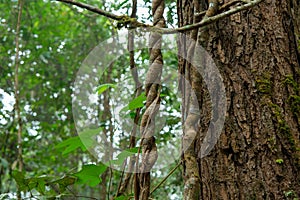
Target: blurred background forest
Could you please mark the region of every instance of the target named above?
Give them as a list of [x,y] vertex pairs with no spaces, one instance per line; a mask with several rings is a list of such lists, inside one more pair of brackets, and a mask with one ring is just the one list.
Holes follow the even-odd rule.
[[[94,157],[88,152],[77,135],[75,128],[72,111],[72,99],[74,91],[73,83],[77,72],[82,62],[88,54],[95,46],[109,38],[117,31],[116,24],[106,18],[76,7],[49,0],[37,1],[24,1],[21,18],[19,40],[19,75],[15,78],[16,33],[18,10],[18,1],[2,0],[0,4],[0,75],[0,171],[0,199],[17,199],[21,192],[22,199],[77,199],[108,199],[116,194],[122,173],[116,170],[112,170],[98,163]],[[161,131],[164,136],[158,141],[162,144],[168,141],[168,138],[175,137],[175,132],[179,130],[180,120],[179,101],[173,92],[174,87],[162,91],[168,97],[161,103],[165,105],[165,112],[171,116]],[[178,199],[181,194],[180,189],[183,183],[180,170],[177,170],[173,176],[161,187],[154,193],[155,199]],[[131,10],[131,1],[106,1],[90,0],[85,2],[100,8],[120,14],[129,14]],[[114,69],[104,75],[104,79],[111,79],[110,83],[115,83],[116,87],[122,74],[130,74],[129,59],[129,54],[124,54],[114,65]],[[101,112],[100,108],[98,115],[104,131],[108,132],[112,130],[114,116],[107,110]],[[147,1],[138,3],[138,18],[142,21],[150,22],[151,2]],[[147,47],[137,53],[137,61],[141,67],[147,68],[149,56]],[[177,163],[161,170],[161,173],[154,173],[152,185],[157,185]],[[14,86],[16,78],[18,79],[19,91],[18,97],[21,120],[20,124],[16,115]],[[170,1],[167,5],[166,12],[169,25],[174,23],[175,4]],[[164,52],[165,62],[175,70],[177,66],[177,59],[175,54]],[[21,141],[23,170],[19,172],[18,143],[18,128],[22,126]],[[129,102],[133,99],[134,91],[123,91],[120,101]],[[99,104],[107,105],[110,94],[108,90],[101,94]],[[124,144],[129,143],[129,137],[125,137]]]

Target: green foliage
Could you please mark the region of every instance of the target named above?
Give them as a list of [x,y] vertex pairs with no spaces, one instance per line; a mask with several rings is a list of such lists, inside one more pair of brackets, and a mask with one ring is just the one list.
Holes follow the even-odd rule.
[[[97,44],[114,34],[113,22],[84,10],[55,1],[46,0],[44,1],[24,1],[24,8],[21,22],[19,82],[20,86],[20,105],[23,122],[22,144],[23,148],[24,172],[12,171],[12,166],[17,159],[17,139],[16,134],[17,128],[13,110],[5,110],[5,106],[0,103],[0,119],[4,119],[8,122],[0,125],[0,181],[0,199],[6,199],[6,191],[9,191],[9,195],[18,191],[24,191],[23,195],[37,195],[37,199],[50,198],[54,199],[77,194],[95,196],[99,189],[95,186],[101,184],[100,177],[107,168],[104,164],[94,165],[87,164],[96,162],[87,150],[96,146],[97,134],[116,134],[109,132],[108,121],[114,117],[102,119],[98,129],[77,130],[78,136],[76,133],[72,110],[72,97],[74,92],[73,83],[79,67],[86,56]],[[13,98],[14,88],[13,88],[15,44],[15,34],[17,10],[17,1],[4,1],[0,6],[0,71],[1,75],[0,84],[0,89]],[[114,63],[114,67],[110,74],[112,82],[99,85],[96,92],[102,97],[110,89],[109,95],[118,89],[114,83],[118,83],[122,74],[130,73],[130,68],[126,63],[129,59],[128,55],[124,55]],[[139,108],[143,111],[146,98],[144,93],[132,100],[133,91],[126,89],[119,94],[120,101],[127,102],[121,106],[126,105],[122,111],[129,112],[129,120],[135,116],[135,110]],[[131,2],[126,0],[118,2],[104,3],[95,0],[83,1],[84,2],[108,10],[126,13],[130,12]],[[162,104],[166,108],[164,112],[170,114],[180,111],[176,95],[172,92],[175,86],[169,90],[164,88],[161,94]],[[174,137],[173,131],[179,128],[180,121],[178,117],[168,117],[166,125],[169,131],[161,130],[161,136],[156,142],[167,144],[169,139]],[[149,50],[145,48],[137,52],[136,62],[140,70],[148,70]],[[122,165],[126,158],[136,155],[138,148],[123,150],[110,164]],[[175,17],[175,1],[167,1],[167,25],[173,24]],[[176,70],[177,57],[167,52],[164,56],[166,65],[171,66]],[[114,171],[111,186],[116,188],[121,175]],[[124,141],[124,146],[128,146],[129,136],[122,132],[119,139]],[[144,21],[151,19],[150,15],[138,16],[139,20]],[[170,187],[159,190],[167,196]],[[168,168],[162,170],[162,175],[154,175],[159,178],[168,172]],[[108,115],[100,108],[98,117]],[[171,181],[175,181],[175,185],[183,184],[174,177]],[[151,8],[151,1],[147,0],[145,6]],[[74,174],[73,169],[82,169]],[[1,103],[4,97],[0,94]]]
[[80,136],[76,136],[63,141],[55,146],[54,148],[58,149],[62,151],[62,155],[66,155],[70,153],[76,151],[74,150],[80,149],[84,152],[89,148],[93,146],[95,142],[94,136],[95,137],[102,129],[103,128],[99,128],[97,129],[89,129],[84,131],[80,133]]
[[77,183],[82,184],[86,184],[92,187],[94,187],[98,185],[102,180],[100,177],[101,174],[106,171],[107,167],[106,165],[102,164],[97,165],[91,164],[89,165],[84,165],[80,171],[74,174],[74,176],[78,177],[78,179]]
[[131,198],[129,196],[125,196],[124,195],[114,198],[114,200],[128,200]]
[[70,138],[62,142],[55,146],[55,148],[59,149],[63,149],[62,154],[65,155],[66,155],[74,151],[79,148],[83,150],[84,151],[86,151],[86,148],[79,137],[80,136],[77,136]]
[[[69,185],[73,185],[75,183],[76,179],[75,177],[71,176],[65,176],[56,180],[55,177],[49,176],[43,176],[26,178],[24,172],[19,172],[21,171],[14,170],[12,174],[12,175],[16,182],[18,186],[19,191],[28,192],[34,190],[35,190],[41,194],[46,196],[55,194],[57,192],[55,189],[57,184],[60,191],[60,192],[64,192]],[[46,186],[50,186],[51,189],[46,190]]]
[[128,158],[128,157],[136,155],[138,153],[138,149],[140,148],[136,147],[134,148],[128,149],[123,151],[119,154],[117,155],[117,159],[109,161],[109,162],[106,164],[111,165],[109,164],[116,165],[122,166],[126,158]]
[[19,190],[22,191],[26,191],[27,189],[27,181],[25,181],[25,177],[24,173],[16,170],[15,169],[12,173],[13,178],[14,178],[18,185]]
[[135,109],[144,107],[144,103],[146,100],[146,98],[145,93],[143,93],[137,97],[131,101],[130,101],[128,105],[123,108],[122,109],[120,112],[128,111],[131,110],[129,111],[135,110]]
[[117,86],[113,84],[103,84],[99,86],[98,86],[96,90],[98,94],[99,95],[106,91],[106,90],[110,88],[114,88]]

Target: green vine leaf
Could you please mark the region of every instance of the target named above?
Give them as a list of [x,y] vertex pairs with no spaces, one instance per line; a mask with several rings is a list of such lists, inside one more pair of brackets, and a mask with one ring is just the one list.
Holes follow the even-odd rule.
[[79,148],[83,150],[84,151],[86,151],[86,148],[79,137],[80,136],[77,136],[70,138],[60,143],[53,148],[64,150],[62,151],[62,155],[66,155],[78,149]]
[[133,147],[135,148],[127,149],[123,151],[119,154],[118,153],[117,158],[116,160],[112,160],[111,159],[110,164],[117,165],[122,165],[126,158],[127,158],[136,154],[137,154],[139,147]]
[[131,110],[135,110],[135,109],[144,107],[144,100],[145,102],[147,98],[145,94],[146,93],[143,93],[137,97],[130,102],[129,103],[128,105],[123,108],[122,108],[120,112],[125,112]]
[[17,170],[13,170],[12,172],[12,176],[15,180],[18,186],[19,191],[26,191],[28,190],[27,185],[28,185],[28,181],[25,178],[25,177],[24,173]]
[[92,187],[94,187],[98,185],[102,180],[100,177],[100,175],[106,171],[107,168],[108,167],[103,164],[97,165],[92,164],[88,165],[84,165],[80,171],[74,174],[72,174],[78,178],[77,183],[82,184],[86,184]]
[[106,90],[110,88],[114,88],[117,86],[114,84],[103,84],[99,86],[98,86],[96,90],[98,94],[99,95],[106,91]]
[[62,193],[63,192],[66,190],[67,186],[72,185],[74,184],[77,178],[72,176],[68,176],[70,175],[67,176],[63,176],[63,177],[52,182],[49,184],[58,184],[60,192]]
[[77,151],[75,150],[80,149],[85,152],[88,148],[94,145],[95,141],[94,136],[98,134],[99,134],[102,129],[103,128],[99,128],[97,129],[89,129],[82,132],[77,136],[73,137],[61,142],[62,143],[57,144],[54,148],[62,150],[62,155],[67,155],[72,152]]

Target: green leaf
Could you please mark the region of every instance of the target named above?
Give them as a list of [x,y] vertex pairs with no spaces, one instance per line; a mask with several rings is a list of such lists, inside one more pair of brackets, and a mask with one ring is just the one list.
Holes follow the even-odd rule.
[[37,187],[36,188],[38,192],[44,195],[45,191],[45,179],[43,178],[38,178],[37,181]]
[[64,149],[62,153],[64,155],[66,155],[78,149],[79,148],[80,148],[84,151],[86,151],[86,148],[82,142],[79,136],[75,136],[75,137],[70,138],[60,143],[53,148],[60,149]]
[[25,176],[24,173],[17,170],[13,170],[12,175],[12,176],[15,180],[18,186],[18,189],[21,191],[27,191],[28,187],[27,188],[28,183],[26,179],[25,180]]
[[103,84],[99,86],[98,86],[96,90],[98,94],[99,95],[106,91],[106,90],[110,88],[114,88],[117,86],[114,84]]
[[50,182],[53,177],[48,176],[44,176],[43,174],[43,176],[28,178],[26,178],[27,184],[28,184],[28,188],[29,190],[36,189],[40,194],[44,195],[46,190],[45,185]]
[[134,155],[138,152],[139,147],[136,147],[122,151],[118,156],[117,154],[117,159],[115,160],[110,161],[110,164],[117,165],[122,165],[126,158]]
[[117,11],[118,10],[123,7],[127,2],[128,4],[128,0],[126,0],[120,3],[120,4],[116,6]]
[[117,197],[113,200],[127,200],[127,197],[123,195],[121,196]]
[[131,110],[134,110],[135,109],[144,107],[144,101],[146,101],[147,97],[146,98],[145,93],[143,93],[131,101],[128,105],[123,108],[122,108],[120,112]]
[[132,110],[143,107],[144,105],[144,103],[142,102],[146,101],[147,97],[146,99],[145,93],[143,93],[136,98],[131,101],[128,106],[130,111],[131,110]]
[[79,148],[83,151],[85,152],[86,150],[94,145],[95,141],[95,140],[94,136],[98,134],[99,134],[102,129],[103,128],[99,128],[97,129],[88,129],[84,131],[79,133],[79,136],[77,136],[73,137],[61,142],[62,143],[57,144],[54,148],[59,149],[63,149],[62,154],[65,155],[66,155],[77,150]]
[[103,164],[97,165],[92,164],[88,165],[84,165],[81,171],[78,172],[73,175],[77,177],[78,177],[77,183],[82,184],[86,184],[92,187],[94,187],[98,185],[102,181],[100,177],[101,174],[106,171],[107,168],[108,167]]
[[100,133],[103,129],[102,127],[100,128],[94,129],[90,129],[84,130],[84,131],[79,133],[79,136],[82,142],[86,148],[87,149],[91,147],[95,144],[95,136]]
[[72,176],[65,176],[61,178],[50,183],[53,184],[58,184],[59,186],[60,192],[63,193],[66,189],[67,186],[72,185],[74,184],[77,178]]

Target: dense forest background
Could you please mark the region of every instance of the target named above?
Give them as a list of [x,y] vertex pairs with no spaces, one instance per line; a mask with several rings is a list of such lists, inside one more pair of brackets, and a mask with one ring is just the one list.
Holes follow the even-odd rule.
[[[126,173],[131,164],[141,152],[141,139],[132,140],[132,132],[139,136],[142,117],[150,106],[147,86],[143,87],[150,64],[154,63],[147,41],[137,41],[142,48],[129,51],[118,52],[119,56],[111,58],[103,56],[110,51],[107,40],[119,41],[118,35],[125,36],[125,47],[133,42],[133,33],[139,37],[139,33],[128,32],[133,23],[119,19],[115,20],[76,6],[56,1],[19,1],[1,0],[0,7],[0,147],[0,199],[133,199],[137,191],[135,174]],[[291,199],[295,200],[299,198],[299,151],[300,91],[299,54],[300,44],[298,32],[289,28],[296,24],[290,19],[282,18],[282,23],[292,32],[293,38],[288,58],[292,58],[289,65],[297,68],[286,73],[270,65],[271,70],[265,65],[266,73],[258,73],[255,67],[250,70],[255,80],[255,87],[258,95],[246,104],[236,98],[233,103],[227,102],[228,110],[226,124],[217,148],[222,153],[213,153],[206,163],[215,167],[224,165],[231,173],[247,162],[241,159],[244,149],[236,142],[236,149],[233,143],[226,149],[221,149],[226,137],[241,140],[239,136],[227,135],[233,131],[246,135],[245,150],[254,147],[248,137],[254,137],[260,142],[257,132],[268,133],[267,144],[268,150],[273,148],[270,165],[276,172],[276,182],[284,188],[272,196],[272,189],[265,180],[254,182],[259,187],[264,187],[266,191],[251,199]],[[151,181],[141,175],[140,180],[146,180],[149,184],[151,199],[196,199],[201,197],[187,194],[187,184],[192,172],[188,167],[188,152],[183,155],[181,139],[183,132],[187,133],[185,121],[189,113],[182,110],[187,100],[186,95],[179,92],[181,86],[177,71],[182,69],[184,77],[195,72],[184,73],[188,66],[177,53],[182,46],[187,47],[189,43],[179,37],[167,35],[163,37],[162,55],[164,68],[162,74],[163,84],[155,89],[159,90],[160,112],[156,115],[155,141],[160,157],[151,173]],[[232,65],[234,70],[243,77],[244,70],[239,71],[234,66],[246,67],[247,61],[242,62],[240,57],[251,57],[256,50],[263,46],[250,47],[251,41],[246,41],[234,33],[247,29],[239,26],[252,17],[263,16],[254,12],[251,16],[249,10],[244,10],[248,18],[243,21],[244,15],[230,15],[223,23],[232,25],[232,34],[240,45],[239,49],[226,43],[230,41],[226,27],[222,27],[222,23],[209,27],[209,31],[224,28],[217,34],[211,34],[210,43],[199,43],[210,52],[219,52],[219,57],[212,54],[217,66],[225,66],[220,70],[222,75],[228,75],[226,65]],[[88,4],[119,16],[130,16],[145,24],[156,23],[153,1],[85,0],[80,2]],[[254,130],[247,136],[247,127],[238,120],[248,121],[250,116],[240,116],[234,112],[230,113],[230,109],[245,107],[247,113],[247,105],[253,105],[261,99],[268,103],[268,95],[275,99],[274,92],[280,93],[282,85],[288,91],[283,99],[290,105],[287,111],[273,102],[268,110],[257,108],[261,113],[273,112],[271,115],[262,116],[261,121],[276,123],[261,126],[259,130]],[[196,11],[200,13],[208,7],[207,2],[198,8],[196,2],[182,1],[175,2],[167,0],[164,7],[164,27],[168,28],[183,27],[201,20],[196,17],[191,17]],[[106,62],[105,70],[93,71],[93,65],[88,69],[90,74],[85,80],[95,79],[93,87],[96,107],[85,107],[76,97],[85,98],[76,87],[92,54],[100,57],[95,62]],[[205,183],[200,181],[202,197],[206,195],[213,199],[222,199],[222,195],[214,196],[207,191],[211,184],[221,185],[228,180],[228,189],[231,183],[228,177],[218,176]],[[232,81],[224,77],[228,96],[241,92],[243,98],[250,95],[241,90],[252,91],[249,85],[239,88],[239,78]],[[206,116],[199,121],[207,125],[207,118],[211,118],[208,104],[209,98],[204,98],[198,103],[205,107],[201,113]],[[253,38],[261,39],[261,35],[276,31],[266,29],[264,33],[253,26],[249,28]],[[275,26],[276,18],[265,15],[265,19],[274,19],[274,24],[269,20],[268,28]],[[282,72],[282,78],[271,78],[276,70]],[[233,182],[232,191],[242,188],[237,181]],[[229,52],[222,51],[226,46],[232,48],[234,56]],[[244,199],[230,194],[224,199]],[[213,172],[201,173],[201,165],[198,160],[200,174],[207,176]],[[207,96],[207,90],[199,87],[198,91]],[[219,39],[225,41],[218,50],[217,45]],[[187,36],[193,38],[196,32],[190,31]],[[260,171],[253,168],[256,180]],[[270,42],[280,47],[281,43],[275,40]],[[261,8],[266,8],[271,1],[266,1]],[[275,56],[281,57],[277,50],[272,49]],[[227,61],[229,57],[237,57],[236,61]],[[278,13],[289,12],[278,7]],[[235,1],[241,6],[248,1]],[[279,31],[273,38],[283,37]],[[237,120],[231,119],[228,115],[236,116]],[[225,192],[216,186],[215,191]],[[290,169],[286,175],[283,168]],[[231,159],[235,167],[229,166]],[[278,132],[286,135],[277,137]],[[260,158],[254,161],[258,166]],[[221,158],[221,154],[226,155],[226,159]],[[286,6],[299,5],[299,2]],[[275,5],[280,7],[280,0]],[[196,87],[191,82],[191,89]],[[234,4],[223,10],[234,7]],[[259,105],[265,104],[260,100]],[[97,47],[105,49],[100,51]],[[202,80],[197,80],[199,85]]]
[[[87,55],[99,44],[109,38],[119,30],[114,21],[74,6],[68,5],[53,1],[24,1],[20,27],[19,50],[19,72],[17,78],[19,82],[19,105],[22,123],[22,159],[23,167],[22,172],[18,172],[19,167],[18,154],[18,132],[19,126],[16,113],[15,104],[14,85],[16,48],[15,44],[18,10],[18,1],[1,1],[1,32],[1,63],[0,67],[1,75],[1,123],[1,154],[0,175],[1,184],[0,191],[2,199],[15,199],[18,191],[22,192],[22,199],[65,198],[71,199],[89,197],[96,199],[105,199],[112,198],[116,193],[122,173],[117,170],[109,170],[104,166],[99,164],[96,160],[87,150],[76,133],[72,112],[72,99],[74,91],[74,84],[77,72]],[[163,109],[167,112],[177,114],[167,120],[166,127],[162,132],[169,132],[161,140],[162,144],[174,136],[180,122],[180,113],[178,101],[172,91],[165,90],[165,94],[170,97],[164,103],[173,107]],[[181,195],[182,178],[179,170],[165,182],[165,186],[158,189],[155,196],[162,198]],[[120,60],[114,63],[113,71],[109,74],[104,75],[104,79],[110,78],[115,86],[124,89],[119,81],[122,74],[130,76],[129,57],[128,53],[121,56]],[[115,13],[124,14],[131,12],[131,1],[99,1],[85,1],[92,5]],[[150,13],[151,1],[138,2],[138,16],[143,21],[151,21]],[[149,56],[147,46],[136,53],[139,64],[142,68],[147,68]],[[159,173],[155,173],[152,185],[157,185],[177,163],[173,163]],[[168,2],[166,12],[170,25],[176,20],[175,11],[175,3]],[[127,105],[134,97],[134,90],[127,89],[119,101]],[[176,72],[176,55],[166,52],[165,56],[167,64]],[[110,115],[106,114],[107,110],[101,110],[99,114],[104,129],[109,130],[111,125],[105,123]],[[109,92],[104,92],[100,104],[105,105],[109,96]],[[124,138],[123,145],[129,144],[129,139],[127,134]],[[83,173],[80,179],[74,175],[79,172]],[[102,184],[98,176],[106,170],[102,178]],[[115,94],[120,89],[116,88]]]

